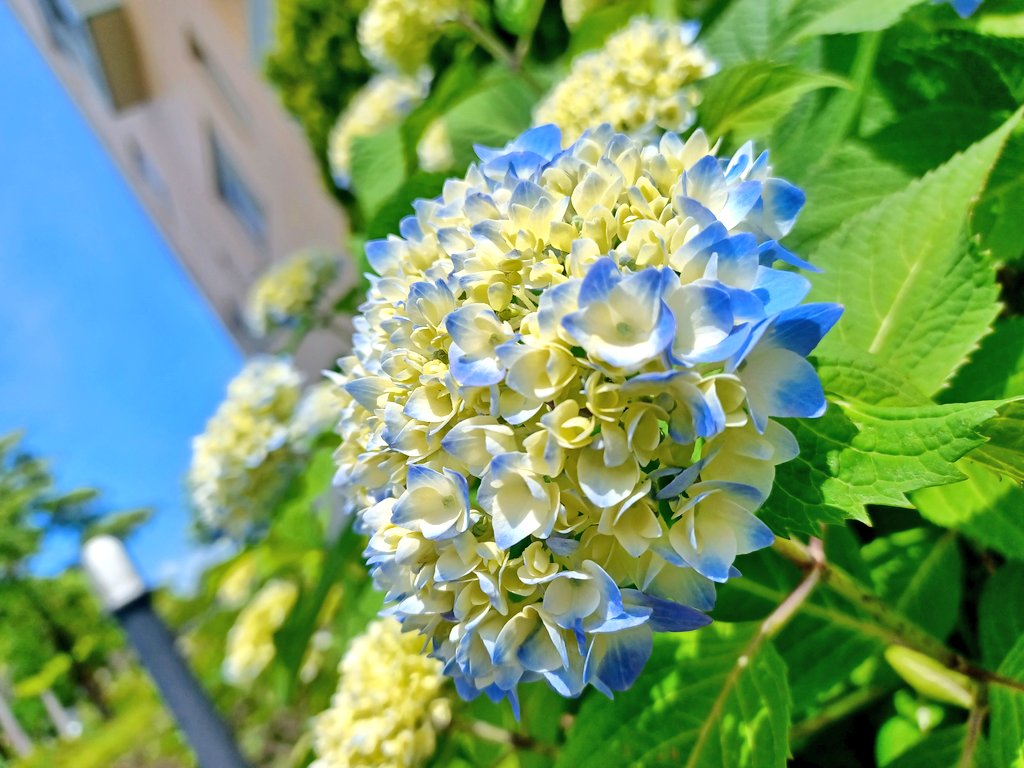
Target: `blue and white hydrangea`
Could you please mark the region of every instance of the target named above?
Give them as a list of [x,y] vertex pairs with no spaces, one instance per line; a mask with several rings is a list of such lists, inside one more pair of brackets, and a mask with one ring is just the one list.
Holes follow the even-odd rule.
[[837,304],[801,304],[811,285],[797,270],[813,268],[776,242],[790,230],[805,199],[800,189],[771,175],[766,152],[757,156],[749,144],[723,159],[699,129],[685,140],[671,133],[647,144],[600,126],[564,149],[557,127],[532,129],[502,149],[479,149],[481,161],[432,200],[417,200],[397,235],[367,244],[367,255],[376,274],[356,325],[353,355],[342,360],[339,381],[347,399],[337,477],[371,539],[365,555],[391,615],[425,638],[462,695],[517,699],[518,684],[543,679],[564,696],[576,696],[589,684],[608,694],[631,686],[651,653],[653,632],[690,630],[708,624],[716,585],[736,576],[735,557],[769,545],[774,535],[755,515],[773,487],[775,466],[798,455],[796,441],[775,417],[819,417],[827,407],[820,382],[806,357],[841,314]]

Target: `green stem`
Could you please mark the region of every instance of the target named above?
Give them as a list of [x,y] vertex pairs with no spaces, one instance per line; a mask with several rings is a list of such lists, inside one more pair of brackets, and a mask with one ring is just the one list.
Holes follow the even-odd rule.
[[527,749],[553,758],[557,752],[553,746],[541,743],[529,736],[513,732],[488,722],[477,720],[468,720],[464,721],[453,721],[451,728],[464,731],[484,740],[518,749]]
[[493,32],[484,28],[468,14],[461,14],[458,19],[458,23],[465,28],[472,38],[497,61],[501,62],[509,71],[518,76],[531,88],[539,94],[543,93],[543,88],[522,66],[522,61],[501,42]]
[[778,538],[773,546],[776,552],[802,569],[819,569],[821,582],[834,592],[859,608],[871,618],[878,629],[882,630],[881,636],[890,643],[903,645],[933,658],[945,666],[982,682],[996,684],[1024,692],[1024,683],[995,674],[977,666],[948,647],[884,602],[877,596],[858,583],[854,578],[833,564],[825,562],[807,545],[795,540]]

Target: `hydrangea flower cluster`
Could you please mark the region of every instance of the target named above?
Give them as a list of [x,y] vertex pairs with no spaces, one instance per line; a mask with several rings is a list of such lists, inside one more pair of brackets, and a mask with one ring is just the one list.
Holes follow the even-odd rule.
[[429,74],[410,76],[390,74],[377,74],[352,99],[347,107],[340,115],[328,139],[328,160],[335,183],[343,189],[348,189],[351,183],[351,154],[353,139],[362,136],[371,136],[403,117],[419,105],[426,96],[430,78]]
[[186,479],[200,526],[239,535],[247,529],[253,520],[283,488],[289,474],[283,470],[293,458],[287,444],[291,417],[301,396],[302,376],[288,361],[269,357],[258,357],[249,361],[244,368],[228,385],[227,396],[206,426],[205,432],[192,440],[192,463]]
[[315,719],[314,747],[318,757],[311,768],[414,768],[429,759],[435,750],[437,731],[447,727],[451,717],[449,700],[444,696],[441,663],[422,654],[422,641],[411,635],[403,635],[399,624],[390,618],[371,622],[364,634],[354,640],[340,665],[341,679],[330,708]]
[[455,20],[466,5],[466,0],[372,0],[360,16],[358,26],[358,39],[363,56],[380,71],[395,71],[409,75],[416,73],[425,64],[444,24]]
[[462,695],[515,699],[518,683],[543,679],[562,695],[577,696],[588,683],[608,694],[630,687],[651,654],[652,632],[689,630],[707,624],[716,584],[735,576],[734,557],[770,545],[774,535],[754,514],[772,489],[776,465],[797,456],[798,444],[773,417],[816,417],[826,409],[821,383],[806,356],[840,316],[837,304],[800,304],[811,284],[793,268],[814,269],[777,243],[792,227],[805,198],[800,189],[771,175],[767,155],[746,146],[721,159],[699,129],[685,142],[673,132],[647,144],[605,126],[587,132],[565,151],[556,126],[534,128],[501,150],[478,148],[481,161],[462,179],[448,180],[439,199],[417,201],[397,236],[367,244],[367,256],[376,273],[356,324],[353,355],[342,359],[340,381],[350,400],[342,417],[337,481],[353,501],[371,538],[365,555],[392,616],[423,635]]
[[273,659],[276,653],[274,635],[284,622],[295,603],[298,593],[296,586],[290,582],[279,580],[272,580],[263,587],[240,613],[228,635],[226,652],[222,670],[225,679],[235,685],[247,685],[254,681]]
[[317,437],[333,428],[340,408],[337,389],[327,385],[316,385],[303,395],[302,376],[288,360],[270,357],[252,358],[228,386],[227,397],[207,424],[205,432],[192,440],[192,456],[187,481],[199,528],[241,539],[262,522],[299,467],[299,459],[311,448]]
[[338,274],[339,262],[336,254],[318,249],[306,249],[293,254],[264,273],[254,285],[249,295],[246,310],[247,323],[254,334],[264,336],[273,329],[294,325],[310,315]]
[[417,154],[420,167],[426,172],[438,172],[447,170],[454,164],[455,160],[452,147],[447,129],[443,120],[439,118],[431,122],[424,131],[417,145]]
[[696,82],[714,73],[717,68],[700,47],[694,43],[699,27],[692,23],[682,23],[636,17],[624,28],[610,37],[602,48],[582,54],[573,60],[570,71],[537,106],[534,115],[535,124],[554,124],[561,128],[565,142],[575,141],[588,127],[605,122],[617,130],[642,138],[651,138],[663,130],[682,131],[692,126],[700,96]]

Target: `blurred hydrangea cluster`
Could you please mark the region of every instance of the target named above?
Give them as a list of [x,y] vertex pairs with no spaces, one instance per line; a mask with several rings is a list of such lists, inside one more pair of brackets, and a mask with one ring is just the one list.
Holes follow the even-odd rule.
[[426,64],[433,46],[437,39],[444,24],[453,21],[468,4],[466,0],[372,0],[359,18],[358,39],[363,56],[380,71],[395,71],[409,75],[416,73]]
[[206,431],[192,440],[192,458],[187,481],[199,528],[210,532],[242,538],[261,523],[298,468],[298,459],[310,448],[317,437],[330,429],[338,408],[336,396],[332,398],[322,387],[314,387],[303,397],[301,374],[286,360],[270,357],[252,358],[228,386],[227,396],[206,426]]
[[247,685],[254,681],[273,659],[275,655],[274,635],[284,622],[295,603],[298,593],[296,586],[290,582],[281,580],[272,580],[265,585],[240,612],[228,635],[226,652],[223,664],[223,673],[226,680],[235,685]]
[[351,161],[352,143],[357,137],[372,136],[407,114],[420,104],[427,94],[430,77],[428,73],[412,76],[397,74],[377,74],[353,98],[339,117],[328,139],[328,160],[335,183],[346,190],[351,185]]
[[420,167],[426,172],[436,172],[445,171],[453,165],[455,160],[447,129],[442,119],[438,118],[431,122],[424,131],[422,136],[417,145],[417,154]]
[[653,631],[682,631],[707,624],[715,586],[735,575],[734,557],[771,544],[774,535],[754,514],[771,491],[776,465],[798,455],[796,440],[772,417],[821,415],[825,408],[822,386],[806,356],[840,315],[836,304],[800,304],[811,284],[791,267],[812,268],[776,242],[791,229],[805,198],[801,190],[769,173],[768,156],[747,145],[721,159],[700,130],[684,142],[674,132],[644,144],[605,125],[584,135],[565,151],[556,126],[535,128],[500,150],[483,149],[464,179],[448,180],[439,199],[417,201],[396,235],[366,245],[375,277],[356,323],[353,355],[342,359],[340,381],[350,400],[342,417],[337,480],[359,510],[361,523],[371,536],[366,556],[392,616],[424,636],[463,696],[516,697],[517,684],[542,678],[563,695],[577,696],[588,683],[607,693],[630,687],[650,655]]
[[694,41],[699,28],[696,24],[674,22],[636,17],[624,28],[611,36],[602,48],[582,54],[573,60],[570,71],[535,108],[534,124],[554,124],[561,128],[566,143],[574,141],[589,127],[607,122],[615,129],[640,138],[650,138],[664,130],[679,132],[690,127],[695,119],[695,109],[701,98],[696,82],[716,72],[716,66]]
[[314,748],[318,757],[311,768],[412,768],[426,762],[435,751],[437,731],[448,726],[451,717],[450,704],[443,691],[444,681],[440,663],[422,654],[422,638],[402,633],[398,623],[389,618],[370,623],[364,634],[352,642],[340,666],[340,683],[330,708],[316,719],[314,729]]
[[310,316],[338,274],[340,264],[337,255],[329,251],[314,249],[306,249],[293,254],[264,273],[253,287],[248,297],[246,312],[247,323],[254,334],[262,337],[274,329],[295,325]]

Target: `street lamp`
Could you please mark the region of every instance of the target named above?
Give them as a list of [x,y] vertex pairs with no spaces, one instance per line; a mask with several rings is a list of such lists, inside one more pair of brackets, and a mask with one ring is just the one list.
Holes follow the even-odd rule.
[[82,553],[82,564],[89,579],[104,608],[119,622],[141,661],[158,687],[163,699],[193,750],[200,768],[248,768],[230,732],[175,647],[174,637],[153,610],[150,594],[120,540],[110,535],[100,535],[85,542]]

